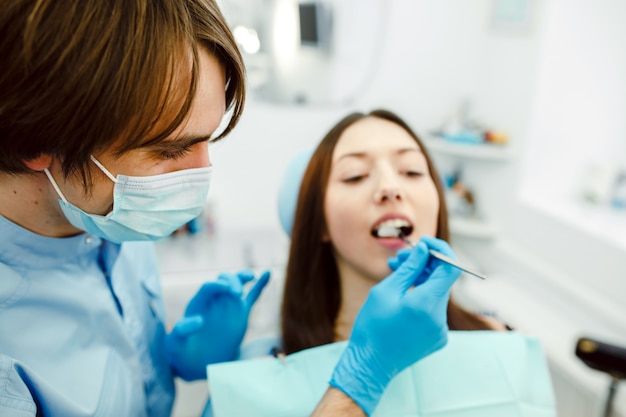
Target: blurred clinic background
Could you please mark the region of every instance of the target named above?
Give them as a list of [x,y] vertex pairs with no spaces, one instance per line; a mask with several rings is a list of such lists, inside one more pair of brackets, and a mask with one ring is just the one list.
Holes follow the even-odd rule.
[[[290,242],[278,223],[277,195],[286,165],[297,152],[315,146],[330,127],[348,112],[385,108],[398,112],[420,134],[434,157],[447,189],[452,228],[452,244],[461,261],[488,275],[487,282],[463,277],[454,292],[460,303],[480,311],[492,311],[519,331],[541,338],[552,373],[560,417],[600,417],[607,398],[611,376],[586,366],[574,353],[578,337],[586,336],[626,347],[626,49],[625,0],[221,0],[221,6],[241,48],[248,70],[249,97],[242,121],[228,139],[211,147],[214,176],[204,215],[183,231],[157,245],[170,324],[180,317],[187,302],[204,280],[212,280],[221,272],[248,268],[273,271],[272,281],[253,310],[246,341],[277,332],[283,271]],[[174,414],[178,417],[198,415],[208,392],[204,383],[181,384]],[[615,416],[626,417],[626,388],[618,389],[614,402]]]

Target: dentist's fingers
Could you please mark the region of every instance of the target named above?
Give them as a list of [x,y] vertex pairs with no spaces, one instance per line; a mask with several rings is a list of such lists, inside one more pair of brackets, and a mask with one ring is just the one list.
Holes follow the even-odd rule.
[[216,282],[224,284],[229,287],[231,292],[235,295],[240,296],[243,292],[243,287],[244,283],[242,282],[245,278],[245,274],[240,277],[240,273],[235,274],[233,273],[222,273],[217,278]]
[[237,276],[242,284],[245,284],[254,280],[255,279],[255,275],[253,271],[248,269],[245,269],[238,272],[237,271]]
[[[457,278],[461,275],[461,271],[457,268],[439,259],[435,256],[431,256],[431,260],[426,269],[429,273],[446,274]],[[428,247],[454,260],[458,259],[447,242],[439,239],[428,237],[423,237],[422,240]]]
[[213,281],[205,282],[200,288],[197,293],[193,296],[192,300],[197,300],[203,303],[208,301],[217,295],[224,294],[232,293],[232,289],[229,282],[224,281],[218,279],[217,281]]
[[455,260],[457,260],[456,256],[447,242],[443,240],[431,237],[426,236],[422,236],[420,240],[425,243],[428,247],[437,251]]
[[184,317],[177,321],[172,329],[171,334],[174,337],[178,339],[185,339],[196,332],[201,329],[204,323],[204,318],[200,315],[191,315],[193,316]]
[[391,270],[394,271],[410,256],[411,252],[412,252],[410,248],[406,248],[408,249],[402,249],[397,252],[395,257],[392,257],[388,259],[388,265]]
[[265,271],[259,278],[253,286],[248,293],[245,298],[245,304],[249,310],[254,304],[269,281],[270,275],[270,271]]
[[439,298],[447,300],[452,286],[461,275],[461,271],[457,268],[451,266],[446,263],[439,262],[438,266],[435,267],[433,271],[425,281],[421,285],[417,286],[410,292],[406,294],[407,298],[413,296],[412,292],[418,293],[422,293],[421,297],[427,296],[433,298]]
[[387,278],[380,283],[379,285],[404,293],[411,287],[421,283],[420,277],[422,277],[422,273],[429,260],[430,256],[427,245],[423,242],[419,242],[411,249],[409,257]]
[[215,303],[218,298],[226,296],[235,299],[240,297],[236,295],[233,296],[231,288],[227,283],[220,281],[205,282],[192,298],[187,305],[184,313],[186,317],[191,317],[195,315],[204,315],[209,308]]
[[[453,259],[457,259],[454,253],[451,249],[448,243],[440,239],[432,237],[426,236],[421,236],[420,241],[424,242],[428,247],[444,254],[449,257]],[[406,248],[398,251],[395,257],[388,258],[388,265],[391,270],[396,270],[409,256],[412,252],[410,248]]]

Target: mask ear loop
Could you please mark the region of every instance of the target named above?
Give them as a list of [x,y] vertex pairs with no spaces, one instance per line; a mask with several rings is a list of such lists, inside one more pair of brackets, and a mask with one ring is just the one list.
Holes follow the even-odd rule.
[[66,199],[58,186],[56,182],[47,168],[46,169],[45,167],[44,172],[48,178],[52,185],[55,190],[61,199],[66,203],[67,203],[67,199]]
[[[68,202],[67,200],[61,191],[57,183],[47,168],[45,167],[44,172],[48,178],[52,185],[55,190],[61,199],[66,203]],[[91,160],[98,166],[105,175],[115,183],[117,183],[117,178],[112,175],[93,155],[90,155]]]
[[110,173],[93,155],[90,155],[90,158],[106,176],[110,179],[115,183],[117,183],[117,178]]

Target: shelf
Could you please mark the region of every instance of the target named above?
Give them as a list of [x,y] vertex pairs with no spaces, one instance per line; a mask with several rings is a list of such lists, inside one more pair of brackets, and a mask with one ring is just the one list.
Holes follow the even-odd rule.
[[483,240],[491,240],[495,238],[496,234],[495,228],[488,222],[484,220],[455,217],[449,217],[450,233],[454,236],[478,239]]
[[449,142],[437,136],[424,136],[424,143],[428,151],[435,153],[466,158],[470,159],[496,161],[504,161],[511,158],[511,152],[510,147],[506,145],[486,144],[470,144]]

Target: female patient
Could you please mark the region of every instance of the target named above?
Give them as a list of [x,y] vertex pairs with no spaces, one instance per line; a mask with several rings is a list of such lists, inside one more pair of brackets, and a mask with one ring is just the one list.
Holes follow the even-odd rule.
[[[390,273],[387,260],[407,245],[399,238],[379,238],[376,233],[381,226],[402,227],[409,231],[408,238],[415,242],[423,236],[434,237],[447,241],[449,237],[446,206],[436,170],[425,148],[416,135],[402,119],[388,111],[379,110],[366,114],[354,113],[344,118],[326,135],[313,154],[303,177],[292,229],[290,254],[287,268],[282,308],[282,334],[283,350],[288,354],[307,348],[348,339],[355,319],[371,288]],[[451,330],[475,330],[506,329],[503,325],[492,318],[478,315],[465,310],[451,300],[448,307],[448,325]]]

